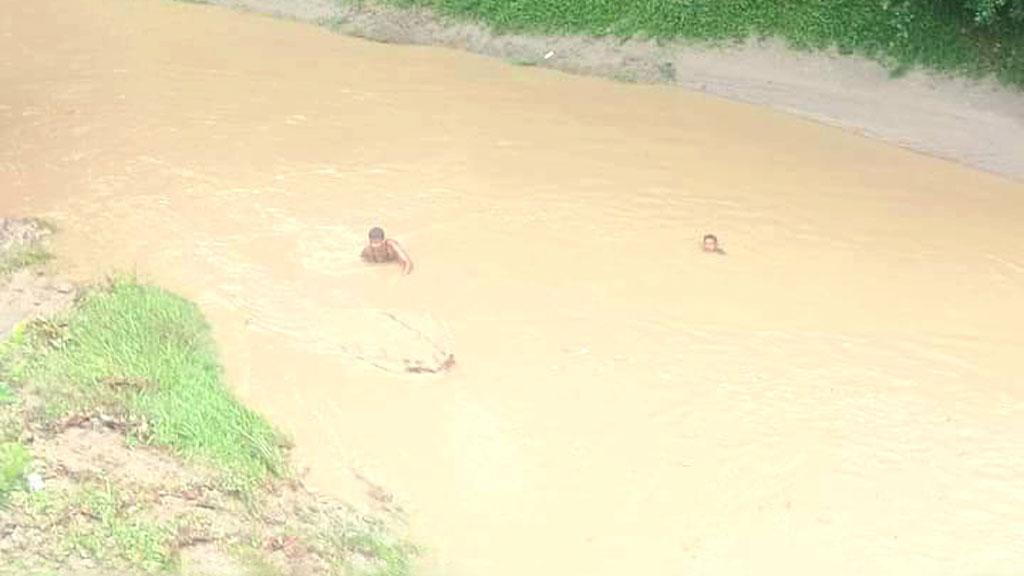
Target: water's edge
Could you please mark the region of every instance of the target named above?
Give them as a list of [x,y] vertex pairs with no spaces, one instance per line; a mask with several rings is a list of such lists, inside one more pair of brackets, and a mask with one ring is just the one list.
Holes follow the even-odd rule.
[[881,65],[862,57],[793,51],[779,42],[752,42],[742,46],[716,48],[683,43],[554,36],[497,35],[481,25],[449,21],[426,10],[383,7],[371,2],[351,2],[331,0],[206,0],[210,4],[326,26],[337,32],[380,42],[447,47],[506,60],[514,64],[545,67],[567,72],[631,82],[668,84],[732,100],[765,106],[824,124],[841,127],[921,153],[953,161],[1018,180],[1024,180],[1024,94],[1000,85],[995,79],[971,80],[918,71],[896,79]]

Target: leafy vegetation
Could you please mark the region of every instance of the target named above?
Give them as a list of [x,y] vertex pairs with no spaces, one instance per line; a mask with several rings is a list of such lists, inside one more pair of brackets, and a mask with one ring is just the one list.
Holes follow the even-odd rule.
[[983,24],[990,24],[1007,20],[1019,22],[1024,21],[1024,0],[966,0],[965,4],[973,13],[977,22]]
[[26,471],[31,459],[29,452],[22,444],[14,442],[0,443],[0,506],[5,502],[9,493],[15,489],[23,482]]
[[60,417],[79,411],[123,412],[126,418],[140,423],[134,430],[140,441],[171,448],[183,456],[205,460],[221,468],[231,482],[242,490],[285,470],[280,437],[262,418],[236,401],[221,382],[221,373],[209,328],[195,305],[160,289],[123,279],[112,282],[107,288],[92,291],[63,319],[38,321],[16,331],[0,350],[0,363],[4,368],[6,378],[20,386],[28,386],[45,401],[51,417]]
[[861,54],[881,61],[896,71],[917,65],[976,76],[992,73],[1007,82],[1024,87],[1024,0],[616,0],[384,0],[399,7],[428,7],[450,16],[480,20],[500,31],[511,31],[713,41],[730,41],[756,37],[780,37],[799,49],[837,48],[840,52]]

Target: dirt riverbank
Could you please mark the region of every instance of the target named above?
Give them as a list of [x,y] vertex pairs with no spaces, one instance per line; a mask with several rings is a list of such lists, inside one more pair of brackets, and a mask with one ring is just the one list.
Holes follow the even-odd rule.
[[1024,94],[999,85],[996,81],[959,79],[916,71],[896,79],[880,64],[860,57],[794,51],[777,42],[750,42],[745,45],[717,47],[654,41],[494,34],[482,25],[449,21],[422,9],[403,10],[376,5],[372,2],[338,2],[330,0],[208,0],[212,4],[320,24],[342,33],[388,43],[444,46],[507,60],[516,64],[548,67],[571,73],[613,78],[632,82],[669,84],[734,100],[766,106],[834,126],[838,126],[907,148],[1017,179],[1024,179]]
[[48,315],[68,307],[74,299],[76,290],[73,285],[55,278],[40,267],[31,265],[48,259],[48,253],[43,246],[51,233],[49,229],[38,221],[30,219],[10,219],[0,218],[0,341],[19,323]]
[[[0,576],[43,574],[84,576],[114,574],[178,574],[185,576],[406,575],[413,547],[393,537],[393,527],[402,524],[402,511],[385,490],[364,480],[365,496],[353,505],[322,496],[306,488],[298,474],[268,477],[252,490],[240,492],[227,473],[207,463],[183,457],[147,441],[152,422],[131,415],[126,398],[114,394],[99,407],[86,407],[56,399],[74,395],[73,374],[60,374],[45,393],[25,381],[24,371],[49,350],[69,345],[68,313],[84,290],[58,277],[54,269],[42,265],[48,258],[49,227],[35,219],[0,219],[0,558]],[[131,376],[107,380],[119,387],[140,387],[130,394],[147,394],[149,383]]]

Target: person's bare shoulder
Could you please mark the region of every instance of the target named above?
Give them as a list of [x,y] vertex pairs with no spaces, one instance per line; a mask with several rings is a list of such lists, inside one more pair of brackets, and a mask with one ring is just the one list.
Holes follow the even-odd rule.
[[387,244],[390,250],[390,252],[403,266],[404,273],[409,274],[413,268],[412,260],[397,241],[389,239]]

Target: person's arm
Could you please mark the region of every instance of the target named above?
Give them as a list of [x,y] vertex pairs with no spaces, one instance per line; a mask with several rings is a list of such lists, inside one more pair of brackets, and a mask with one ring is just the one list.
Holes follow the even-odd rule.
[[363,248],[360,256],[363,261],[370,262],[371,260],[371,247],[367,246]]
[[413,264],[411,259],[398,242],[393,240],[389,240],[391,246],[397,259],[403,265],[403,274],[408,275],[413,271]]

